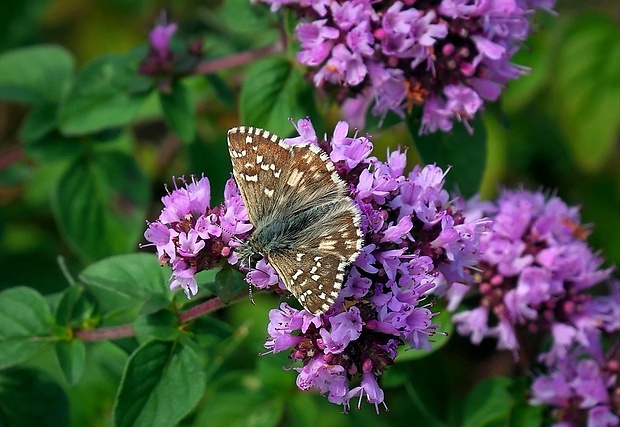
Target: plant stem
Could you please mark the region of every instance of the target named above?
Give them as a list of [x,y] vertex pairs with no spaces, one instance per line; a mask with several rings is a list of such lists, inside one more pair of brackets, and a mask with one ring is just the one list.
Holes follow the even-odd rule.
[[85,329],[74,331],[74,336],[84,341],[92,342],[97,341],[111,340],[129,337],[135,335],[132,324],[126,324],[117,326],[103,328],[91,330]]
[[[91,342],[108,340],[112,340],[130,337],[136,335],[134,330],[132,324],[125,324],[116,326],[102,328],[90,330],[86,329],[79,329],[74,331],[74,336],[83,341]],[[181,312],[178,314],[179,324],[185,324],[201,316],[212,312],[222,308],[228,304],[224,303],[219,297],[214,297],[193,307]],[[233,297],[230,302],[238,301],[248,294],[244,291]]]
[[277,43],[229,56],[199,63],[190,73],[194,75],[199,74],[210,74],[219,71],[219,70],[231,68],[252,62],[257,59],[277,53],[283,52],[283,48],[282,43],[278,42]]
[[0,157],[0,170],[4,169],[12,164],[22,160],[23,156],[23,150],[20,148],[14,148],[10,150],[1,154]]

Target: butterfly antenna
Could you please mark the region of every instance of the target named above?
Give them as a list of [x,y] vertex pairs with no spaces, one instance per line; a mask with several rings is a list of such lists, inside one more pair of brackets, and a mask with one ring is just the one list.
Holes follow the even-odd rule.
[[231,239],[236,241],[238,243],[242,244],[243,242],[243,240],[242,240],[235,235],[234,234],[233,232],[223,227],[219,224],[215,222],[211,221],[211,224],[214,225],[221,230],[229,234]]
[[[256,305],[255,300],[254,302],[253,295],[252,284],[248,282],[248,295],[250,302],[254,305]],[[251,255],[249,255],[248,258],[248,270],[251,270]]]

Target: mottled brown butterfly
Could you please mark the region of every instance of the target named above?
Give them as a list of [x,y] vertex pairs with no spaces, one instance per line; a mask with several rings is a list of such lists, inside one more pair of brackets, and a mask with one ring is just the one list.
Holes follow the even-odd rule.
[[248,260],[251,265],[263,256],[275,270],[287,288],[308,311],[316,315],[324,312],[332,306],[343,285],[346,267],[355,260],[361,251],[363,240],[360,224],[360,212],[356,204],[347,194],[347,188],[327,154],[316,145],[309,143],[288,145],[277,136],[262,129],[240,126],[228,131],[228,145],[233,167],[233,173],[248,212],[249,218],[254,227],[252,234],[237,250],[241,261]]

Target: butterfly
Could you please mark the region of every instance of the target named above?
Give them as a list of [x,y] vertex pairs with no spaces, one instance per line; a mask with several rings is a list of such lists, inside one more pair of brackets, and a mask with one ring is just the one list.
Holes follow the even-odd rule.
[[328,155],[316,145],[308,143],[291,145],[286,144],[276,135],[259,128],[239,126],[228,130],[228,146],[233,168],[233,174],[247,210],[249,219],[254,227],[251,236],[237,248],[239,258],[253,264],[263,256],[274,269],[287,288],[307,311],[316,315],[323,313],[333,305],[343,285],[346,267],[354,261],[362,250],[363,236],[360,226],[361,213],[358,207],[348,195],[346,183],[341,179]]

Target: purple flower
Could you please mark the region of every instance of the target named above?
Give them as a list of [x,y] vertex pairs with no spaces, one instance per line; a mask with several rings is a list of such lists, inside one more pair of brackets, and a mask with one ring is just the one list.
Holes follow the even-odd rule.
[[562,358],[547,367],[547,372],[538,376],[531,385],[531,396],[530,403],[536,405],[548,405],[553,409],[552,413],[555,419],[564,426],[575,427],[586,425],[606,427],[619,425],[620,421],[618,414],[620,409],[617,397],[620,390],[618,381],[620,368],[620,342],[617,335],[605,352],[602,348],[603,344],[599,337],[593,337],[590,347],[576,346]]
[[[325,314],[315,316],[284,304],[270,313],[269,336],[264,346],[271,352],[290,351],[289,355],[298,373],[297,384],[302,390],[314,389],[327,396],[329,401],[343,406],[346,411],[352,398],[365,399],[378,409],[385,396],[379,385],[379,376],[395,361],[397,346],[429,350],[431,339],[439,326],[433,323],[434,314],[428,308],[432,292],[440,285],[448,289],[452,284],[470,281],[468,270],[479,261],[477,243],[488,221],[483,219],[466,223],[462,214],[448,202],[449,196],[443,188],[445,173],[436,166],[417,167],[404,176],[406,157],[402,151],[390,152],[387,163],[370,156],[372,147],[369,137],[347,136],[348,126],[344,121],[337,124],[332,138],[318,139],[310,121],[305,118],[296,124],[300,137],[286,139],[285,143],[292,144],[306,142],[318,145],[330,155],[340,176],[349,186],[349,192],[362,212],[361,225],[366,240],[361,253],[349,270],[344,286],[335,303]],[[262,273],[250,273],[246,279],[258,286],[264,286],[268,276]],[[264,265],[259,270],[267,271]]]
[[297,27],[296,32],[301,44],[303,50],[298,55],[298,60],[303,63],[310,65],[318,65],[327,58],[333,45],[333,40],[339,36],[338,30],[332,27],[325,25],[328,20],[319,20],[312,23],[302,23]]
[[226,184],[225,201],[221,206],[210,207],[210,186],[207,177],[197,180],[192,176],[190,182],[180,179],[184,186],[179,188],[175,179],[175,189],[162,198],[164,207],[157,221],[149,223],[144,235],[149,244],[143,246],[155,246],[160,262],[172,266],[171,290],[183,289],[189,298],[198,292],[197,283],[194,276],[201,271],[215,268],[224,259],[234,265],[237,261],[233,248],[237,242],[247,237],[247,233],[252,227],[248,220],[246,211],[234,180],[230,179]]
[[[603,299],[590,297],[585,291],[609,277],[612,268],[600,269],[602,261],[583,240],[587,234],[580,224],[578,208],[568,206],[558,197],[546,198],[543,193],[523,190],[505,190],[496,203],[472,201],[466,209],[472,213],[465,216],[472,219],[487,214],[494,220],[491,232],[482,235],[480,245],[482,261],[477,267],[475,284],[480,296],[478,307],[461,311],[453,317],[459,333],[470,336],[473,343],[479,344],[484,337],[498,337],[498,347],[509,349],[516,353],[520,346],[516,338],[520,330],[528,336],[535,332],[550,333],[553,340],[550,348],[538,357],[548,363],[565,356],[574,343],[585,345],[590,335],[599,333],[600,329],[612,323],[612,310],[609,297]],[[449,295],[451,308],[456,308],[465,294],[463,288]]]
[[150,46],[161,59],[168,59],[173,55],[170,51],[170,39],[176,32],[178,27],[176,23],[171,23],[169,24],[162,24],[155,26],[149,35]]
[[164,93],[169,93],[172,89],[172,83],[177,76],[184,76],[192,69],[193,69],[203,55],[202,48],[203,44],[200,38],[190,41],[186,46],[185,52],[179,49],[174,49],[171,43],[172,38],[177,31],[178,27],[177,23],[166,23],[164,14],[161,22],[154,27],[149,34],[149,50],[147,55],[140,64],[139,69],[139,73],[156,79],[159,90]]
[[469,123],[483,107],[483,100],[496,101],[508,81],[518,78],[527,71],[509,61],[518,52],[530,32],[530,21],[535,9],[552,10],[553,0],[478,1],[444,0],[434,2],[349,0],[339,1],[261,0],[274,11],[283,6],[293,9],[302,20],[297,24],[296,33],[302,47],[296,58],[303,64],[312,68],[310,77],[316,86],[335,91],[338,99],[348,104],[345,100],[355,98],[360,100],[358,105],[366,108],[373,103],[372,112],[383,117],[390,110],[400,115],[418,105],[424,107],[420,133],[451,130],[455,121],[462,122],[470,132]]

